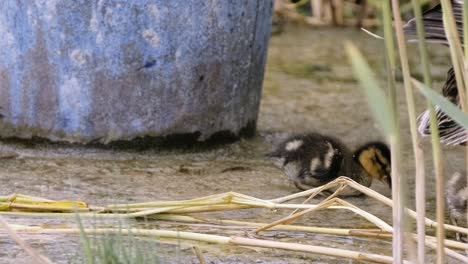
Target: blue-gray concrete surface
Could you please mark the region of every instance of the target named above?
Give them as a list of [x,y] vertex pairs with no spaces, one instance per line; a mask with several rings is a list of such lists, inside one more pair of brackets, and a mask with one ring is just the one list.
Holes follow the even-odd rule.
[[272,0],[27,0],[1,0],[0,5],[0,111],[5,117],[0,123],[0,137],[7,138],[14,137],[23,138],[40,137],[52,140],[84,143],[96,140],[106,143],[114,140],[131,139],[144,136],[164,136],[176,134],[199,133],[199,140],[205,140],[217,132],[228,131],[236,135],[244,128],[255,123],[257,118],[271,21]]

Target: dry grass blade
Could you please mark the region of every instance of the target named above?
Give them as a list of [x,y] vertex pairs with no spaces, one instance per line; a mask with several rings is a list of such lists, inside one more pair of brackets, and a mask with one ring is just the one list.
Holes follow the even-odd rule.
[[254,233],[258,233],[266,230],[278,225],[285,223],[290,223],[295,220],[308,213],[317,210],[329,207],[330,205],[334,205],[336,203],[333,201],[328,200],[322,203],[313,208],[307,209],[288,216],[282,219],[276,221],[260,228],[254,230]]
[[[334,228],[314,227],[310,226],[288,225],[277,225],[269,229],[289,231],[298,231],[302,232],[326,234],[332,235],[353,236],[365,237],[382,238],[387,238],[391,237],[391,233],[384,231],[380,229],[354,229]],[[198,223],[204,223],[218,225],[228,225],[241,226],[249,228],[256,227],[262,227],[268,225],[267,223],[252,222],[242,221],[223,219],[210,219],[198,217],[182,215],[176,215],[160,214],[152,217],[152,219],[157,219],[161,220],[174,221]]]
[[205,258],[201,251],[198,247],[194,246],[193,245],[192,249],[198,260],[200,264],[205,264],[207,263]]
[[[447,248],[442,248],[444,249],[444,253],[453,258],[465,262],[463,263],[468,263],[468,258],[454,251]],[[437,249],[439,247],[437,241],[434,237],[433,241],[426,241],[426,245],[433,249]]]
[[176,201],[168,201],[154,202],[142,203],[126,204],[108,205],[104,210],[112,211],[121,210],[129,210],[133,209],[142,210],[147,210],[157,208],[182,207],[197,207],[220,205],[229,205],[236,204],[240,205],[265,206],[273,206],[274,204],[268,201],[264,200],[254,197],[234,192],[228,192],[224,193],[197,198],[188,200]]
[[[272,241],[262,241],[261,247],[281,249],[301,252],[305,252],[324,255],[336,257],[348,258],[353,259],[359,261],[366,261],[378,263],[393,263],[393,258],[385,256],[373,254],[352,251],[333,248],[314,246],[307,245],[294,243],[288,243]],[[260,246],[257,240],[249,238],[237,237],[231,238],[231,243],[232,243],[244,246]],[[410,262],[404,261],[402,263],[408,263]]]
[[390,226],[382,220],[375,216],[349,203],[338,198],[333,198],[333,199],[325,201],[319,204],[314,208],[307,209],[294,214],[257,229],[253,232],[258,233],[274,227],[281,224],[286,223],[290,223],[294,221],[308,213],[318,210],[327,208],[331,208],[333,206],[340,206],[335,208],[337,208],[350,210],[364,218],[370,222],[374,224],[381,229],[385,231],[393,231],[392,227]]
[[230,237],[215,235],[211,235],[189,232],[184,232],[165,230],[154,230],[106,228],[98,229],[85,229],[81,230],[76,228],[68,229],[39,229],[35,233],[54,234],[58,233],[63,234],[78,234],[81,232],[91,235],[116,234],[165,238],[197,241],[216,244],[225,244],[229,245],[278,249],[316,254],[352,259],[360,261],[366,261],[378,263],[392,263],[392,257],[375,254],[318,246],[273,241],[239,237]]
[[[345,189],[347,185],[343,183],[341,183],[335,192],[329,196],[325,198],[322,202],[328,201],[329,200],[337,196]],[[319,194],[321,193],[321,191],[317,191],[309,196],[308,198],[304,200],[302,204],[306,204],[307,203]],[[298,212],[299,210],[300,209],[296,209],[290,214],[292,215]]]
[[[335,180],[323,186],[301,192],[276,199],[270,200],[272,202],[279,202],[283,203],[289,201],[305,197],[308,197],[312,194],[318,191],[322,192],[330,188],[333,188],[342,184],[345,183],[351,188],[358,190],[364,194],[376,200],[385,204],[390,207],[393,207],[393,201],[379,193],[371,189],[361,185],[346,177],[340,177]],[[468,234],[468,228],[461,227],[447,224],[443,224],[445,229],[454,232],[458,232]],[[438,226],[437,222],[434,221],[428,218],[425,218],[425,222],[426,226],[434,228]],[[410,209],[406,208],[406,213],[414,219],[418,218],[416,212]]]
[[[403,25],[400,10],[400,4],[398,0],[391,0],[394,20],[394,25],[397,41],[401,67],[402,67],[403,78],[410,126],[411,138],[414,156],[416,178],[420,181],[425,178],[424,158],[421,146],[419,141],[420,139],[417,131],[415,102],[411,82],[411,77],[406,45],[406,40],[403,31]],[[407,184],[406,177],[399,177],[400,179],[398,188],[400,193],[397,197],[393,197],[394,203],[393,211],[398,213],[394,215],[393,223],[395,230],[395,235],[400,234],[404,235],[405,231],[402,233],[396,229],[406,230],[408,227],[407,221],[404,209],[407,198]],[[402,236],[394,237],[394,251],[393,255],[397,262],[403,258],[403,242],[408,240]],[[413,252],[412,243],[409,243],[410,251]],[[394,195],[397,190],[393,190]],[[393,106],[396,110],[396,105]]]
[[45,257],[40,254],[35,250],[26,242],[17,235],[14,229],[10,227],[3,217],[0,216],[0,225],[2,225],[5,230],[10,237],[11,238],[24,250],[32,257],[32,261],[37,264],[52,264],[52,263],[49,259]]

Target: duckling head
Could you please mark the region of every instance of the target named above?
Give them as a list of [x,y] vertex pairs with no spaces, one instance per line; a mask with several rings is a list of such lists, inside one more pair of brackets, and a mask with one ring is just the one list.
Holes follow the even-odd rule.
[[266,157],[274,159],[275,165],[281,169],[300,189],[306,189],[300,185],[316,186],[320,185],[337,177],[338,172],[340,171],[343,158],[343,154],[341,150],[341,146],[334,139],[317,134],[309,134],[305,135],[296,135],[289,138],[279,144],[273,152],[266,154]]
[[355,151],[353,155],[353,158],[356,163],[360,164],[364,171],[370,176],[374,179],[377,179],[381,181],[386,183],[391,189],[391,156],[390,151],[387,145],[381,142],[371,142],[362,146]]

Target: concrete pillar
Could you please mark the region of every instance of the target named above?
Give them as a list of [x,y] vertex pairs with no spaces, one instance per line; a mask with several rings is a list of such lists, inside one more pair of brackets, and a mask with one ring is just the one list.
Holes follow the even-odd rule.
[[39,137],[52,140],[83,143],[97,141],[105,143],[116,140],[127,140],[148,136],[161,137],[180,134],[191,134],[199,142],[219,133],[238,135],[241,131],[254,130],[258,113],[272,10],[272,0],[57,0],[0,0],[0,114],[5,115],[0,124],[0,138],[16,137],[23,138]]

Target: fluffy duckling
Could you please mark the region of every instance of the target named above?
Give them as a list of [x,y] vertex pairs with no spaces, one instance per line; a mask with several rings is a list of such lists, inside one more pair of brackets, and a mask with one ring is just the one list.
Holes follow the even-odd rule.
[[[439,106],[436,106],[435,109],[440,136],[440,141],[447,145],[465,145],[468,139],[467,130],[461,126],[441,110]],[[447,78],[442,89],[442,95],[453,103],[459,107],[461,107],[459,99],[458,91],[454,71],[452,67],[448,72]],[[423,136],[430,136],[430,118],[428,110],[427,110],[420,114],[417,119],[419,133]]]
[[[466,174],[455,173],[452,177],[447,183],[446,192],[446,201],[450,217],[451,222],[455,225],[459,225],[465,227],[467,226],[466,221],[467,211],[468,191],[466,179]],[[457,233],[457,239],[461,239]],[[466,236],[462,239],[466,241]]]
[[[425,33],[425,37],[427,42],[436,43],[440,43],[448,45],[448,41],[446,37],[444,28],[443,23],[443,17],[442,8],[441,4],[439,4],[428,10],[423,13],[423,25]],[[464,0],[451,0],[452,8],[458,31],[460,36],[463,36],[463,12]],[[407,36],[408,40],[413,42],[418,41],[416,23],[416,19],[412,17],[404,26],[404,32]],[[463,41],[462,37],[460,41]]]
[[[435,107],[440,136],[440,141],[447,145],[460,145],[465,144],[468,139],[467,132],[466,130],[454,121],[437,106]],[[441,4],[440,4],[423,13],[423,24],[426,35],[426,41],[445,44],[448,44],[443,24]],[[450,68],[447,75],[447,78],[442,89],[442,95],[456,105],[460,107],[457,85],[453,68]],[[464,1],[460,0],[452,0],[452,7],[460,36],[462,36],[463,30],[463,9]],[[418,116],[418,131],[422,136],[426,136],[430,135],[430,125],[429,112],[426,111]],[[404,27],[405,34],[408,36],[408,41],[417,41],[416,22],[413,17]]]
[[[301,135],[295,135],[290,137],[278,145],[276,149],[272,152],[267,154],[266,156],[275,160],[275,165],[281,169],[295,185],[299,189],[304,190],[323,185],[335,179],[340,176],[346,176],[367,187],[371,185],[373,179],[381,180],[391,186],[390,169],[390,151],[386,145],[380,142],[372,142],[362,146],[352,153],[342,142],[335,138],[315,133]],[[358,195],[359,191],[348,189],[339,195],[345,196]]]

